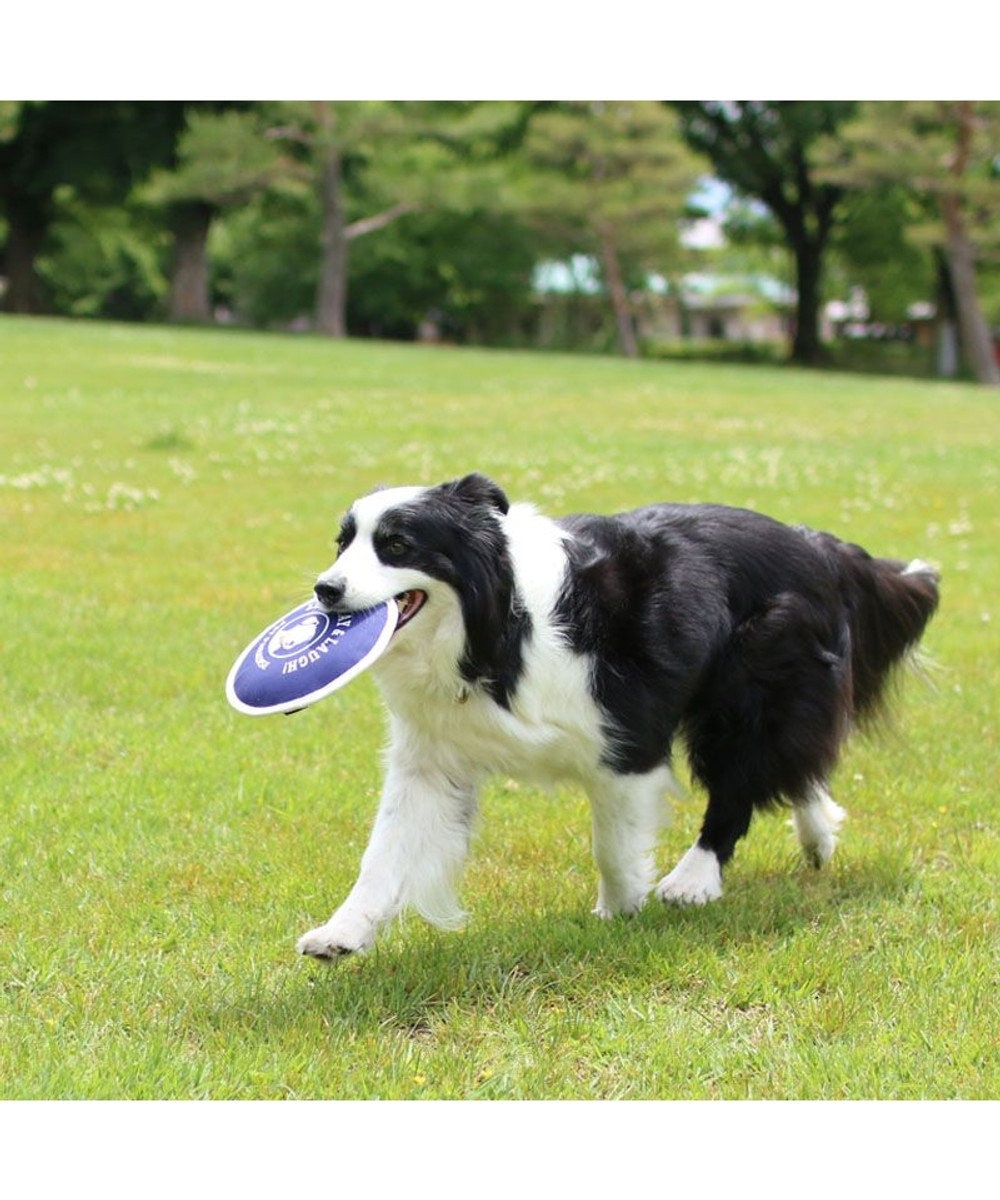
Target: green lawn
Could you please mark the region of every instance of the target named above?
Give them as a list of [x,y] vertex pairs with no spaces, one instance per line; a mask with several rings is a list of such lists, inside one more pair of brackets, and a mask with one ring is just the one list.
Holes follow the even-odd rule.
[[[0,1094],[2,1098],[983,1098],[1000,1096],[998,1041],[998,633],[1000,615],[1000,398],[969,386],[755,368],[622,361],[5,318],[0,321],[0,611],[5,699],[0,715]],[[597,922],[586,803],[572,790],[544,794],[501,778],[483,796],[481,826],[462,893],[472,919],[463,933],[442,934],[408,917],[367,956],[330,968],[294,955],[295,937],[327,916],[352,882],[378,797],[383,713],[369,677],[298,716],[246,719],[227,707],[222,686],[234,656],[265,624],[307,595],[347,503],[377,483],[433,482],[478,468],[548,511],[614,510],[661,498],[742,504],[837,532],[884,554],[928,557],[944,570],[944,602],[925,643],[936,664],[928,681],[908,680],[895,730],[849,750],[835,792],[851,815],[832,867],[821,874],[804,868],[783,818],[759,819],[729,870],[724,901],[703,911],[666,911],[653,903],[633,921]],[[660,849],[665,870],[695,837],[703,800],[684,794]]]

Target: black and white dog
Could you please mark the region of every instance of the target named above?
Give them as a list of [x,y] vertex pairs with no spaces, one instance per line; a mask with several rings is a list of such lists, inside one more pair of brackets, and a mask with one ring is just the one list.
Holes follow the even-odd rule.
[[804,856],[817,866],[831,858],[843,812],[828,794],[827,783],[849,730],[878,710],[891,669],[916,645],[938,602],[938,577],[927,564],[878,559],[827,534],[793,528],[753,512],[717,506],[657,504],[613,517],[582,515],[552,521],[527,504],[511,505],[496,483],[474,474],[440,486],[379,490],[358,500],[343,519],[336,562],[316,581],[315,596],[328,610],[353,612],[395,597],[400,609],[397,631],[373,670],[391,714],[385,789],[356,885],[328,922],[299,939],[300,952],[327,959],[370,947],[380,926],[409,906],[444,928],[461,922],[454,882],[468,850],[478,788],[485,778],[498,772],[538,782],[577,781],[588,793],[599,882],[595,913],[605,918],[640,910],[655,882],[653,852],[671,776],[671,745],[679,734],[686,744],[693,775],[708,792],[707,812],[697,841],[654,889],[660,900],[699,905],[722,896],[721,871],[758,809],[789,802]]

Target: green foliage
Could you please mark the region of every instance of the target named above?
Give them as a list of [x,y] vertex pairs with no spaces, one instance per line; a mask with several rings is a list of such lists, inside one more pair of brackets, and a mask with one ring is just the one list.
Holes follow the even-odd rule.
[[688,215],[688,199],[702,171],[680,138],[675,117],[657,102],[590,101],[559,103],[533,117],[525,138],[526,173],[523,194],[524,206],[541,228],[564,240],[567,254],[590,254],[600,265],[603,290],[614,316],[617,348],[631,358],[639,354],[629,293],[630,285],[641,287],[648,272],[672,273],[684,256],[680,240],[680,217]]
[[675,115],[656,102],[591,101],[558,104],[532,117],[524,142],[524,154],[530,169],[524,176],[522,195],[525,208],[548,231],[562,237],[568,252],[598,253],[603,239],[609,236],[630,267],[669,272],[682,256],[679,244],[679,221],[705,164],[685,148]]
[[268,109],[268,125],[314,184],[308,189],[271,188],[217,223],[211,246],[216,296],[244,320],[264,325],[285,323],[311,314],[316,290],[320,228],[320,191],[317,181],[324,141],[337,144],[343,157],[342,201],[348,229],[401,198],[415,210],[372,235],[353,239],[348,260],[348,326],[353,332],[409,338],[430,318],[450,340],[516,340],[532,312],[529,299],[531,273],[540,242],[497,195],[504,173],[495,163],[496,145],[508,138],[520,106],[437,104],[337,104],[318,110],[311,104],[285,104]]
[[704,252],[705,268],[722,279],[733,278],[744,291],[746,277],[762,277],[776,280],[790,288],[794,285],[794,261],[780,227],[771,213],[758,202],[751,202],[736,196],[725,207],[720,217],[725,238],[725,245]]
[[833,184],[818,184],[809,171],[812,148],[824,138],[832,137],[857,108],[855,102],[827,101],[782,102],[774,101],[673,102],[681,118],[681,127],[691,147],[711,161],[717,174],[747,197],[763,201],[788,234],[798,228],[808,235],[808,224],[834,208],[840,192]]
[[995,345],[980,298],[976,269],[976,258],[994,256],[1000,246],[1000,181],[997,177],[997,147],[1000,134],[1000,103],[967,101],[885,101],[865,104],[837,142],[828,140],[818,149],[826,178],[843,186],[905,189],[914,196],[923,219],[909,224],[912,239],[936,248],[947,264],[952,305],[962,336],[963,356],[979,382],[1000,387]]
[[[0,208],[4,221],[7,286],[2,302],[13,310],[38,311],[44,303],[37,268],[39,256],[48,250],[53,221],[67,213],[60,199],[68,190],[82,203],[107,211],[124,202],[132,186],[153,164],[170,156],[184,107],[176,102],[52,102],[10,104],[0,115]],[[143,279],[138,297],[123,299],[123,307],[144,312],[147,300],[140,290],[148,281],[148,272],[123,270],[120,249],[115,250],[116,263],[101,264],[100,275]],[[69,296],[72,308],[76,309],[80,291],[76,281],[54,282],[52,294]],[[103,302],[99,297],[86,300],[82,306],[100,312]],[[109,240],[120,246],[121,239],[111,235]],[[103,240],[92,235],[91,242]]]
[[871,101],[859,105],[853,119],[840,129],[836,139],[828,138],[818,145],[817,161],[823,162],[827,179],[852,185],[907,182],[916,193],[934,195],[964,188],[970,200],[994,208],[997,202],[991,184],[997,177],[997,124],[1000,119],[1000,102],[973,102],[974,115],[966,176],[956,175],[956,132],[961,120],[961,102],[928,100],[924,101]]
[[294,178],[293,164],[283,155],[277,139],[267,138],[261,112],[230,109],[215,111],[191,108],[177,142],[176,163],[169,169],[157,168],[139,190],[140,198],[149,204],[167,205],[194,201],[219,209],[244,203],[263,188],[281,181],[287,186]]
[[6,111],[0,139],[0,206],[34,204],[39,220],[46,214],[59,187],[71,186],[76,193],[96,203],[117,203],[152,164],[170,155],[184,107],[176,102],[131,102],[53,101],[23,103]]
[[348,314],[350,328],[377,336],[412,338],[423,321],[433,321],[444,338],[461,342],[512,343],[524,340],[532,314],[531,282],[538,241],[517,217],[488,211],[444,212],[417,213],[373,238],[361,240],[353,246],[349,271],[351,284]]
[[925,301],[934,296],[936,285],[933,259],[922,247],[915,245],[909,235],[914,221],[921,219],[914,198],[908,190],[897,185],[851,190],[843,202],[839,224],[831,244],[839,262],[833,273],[843,295],[855,284],[864,287],[873,321],[905,322],[908,307],[917,301]]
[[1000,102],[975,102],[969,145],[960,151],[960,116],[953,101],[881,101],[862,104],[855,119],[844,127],[838,138],[821,142],[816,153],[826,178],[859,191],[893,196],[896,212],[909,240],[917,246],[943,245],[946,232],[937,201],[951,194],[959,195],[967,228],[983,259],[1000,259],[1000,178],[997,166],[1000,137]]
[[932,344],[926,345],[911,341],[871,339],[845,339],[832,343],[829,347],[829,365],[832,370],[865,374],[932,379],[936,374],[935,348]]
[[977,274],[978,292],[984,312],[994,329],[1000,327],[1000,262],[994,261],[988,261],[982,265]]
[[59,199],[56,219],[51,227],[49,249],[37,266],[54,310],[73,316],[147,320],[160,314],[167,287],[164,271],[168,240],[163,229],[148,213],[132,205],[107,207],[88,203],[67,190]]
[[[0,327],[5,459],[0,467],[0,557],[0,621],[8,636],[0,727],[0,1092],[4,1099],[990,1099],[1000,1094],[995,1015],[1000,955],[997,628],[1000,587],[1000,455],[995,399],[972,387],[796,371],[423,348],[311,338],[3,318]],[[385,720],[369,677],[294,718],[246,719],[227,708],[221,686],[233,658],[263,624],[298,601],[328,561],[339,512],[378,482],[434,483],[475,466],[551,513],[618,510],[658,498],[739,503],[843,534],[886,554],[925,556],[943,567],[945,601],[927,636],[936,686],[909,679],[893,736],[853,743],[834,786],[850,817],[829,870],[801,866],[783,819],[760,817],[729,869],[725,899],[701,911],[668,911],[653,903],[633,920],[596,921],[587,804],[574,788],[545,793],[501,779],[487,789],[462,897],[472,917],[464,933],[441,934],[408,917],[367,957],[330,968],[295,958],[295,936],[327,915],[352,882],[376,806]],[[695,838],[703,800],[682,791],[657,857],[665,870]]]
[[723,228],[728,243],[737,248],[761,248],[767,251],[787,246],[780,227],[773,214],[758,202],[750,201],[736,196],[725,208],[723,216]]
[[451,161],[452,153],[442,136],[435,136],[434,119],[445,120],[438,111],[443,106],[382,101],[283,102],[266,105],[263,111],[268,139],[285,150],[288,164],[315,188],[320,188],[332,155],[339,160],[346,201],[345,210],[348,222],[363,218],[384,207],[403,201],[413,206],[432,204],[439,198],[437,188],[440,172]]
[[319,211],[315,193],[309,190],[300,195],[263,193],[236,211],[217,220],[209,247],[216,301],[231,309],[239,320],[261,326],[285,324],[313,312],[318,272]]
[[[530,285],[537,244],[532,234],[514,218],[488,212],[433,212],[417,213],[373,236],[354,241],[349,261],[348,327],[358,335],[412,339],[423,322],[432,321],[445,339],[459,341],[517,342],[524,334],[525,313],[531,315]],[[313,196],[291,198],[267,194],[217,223],[211,248],[217,300],[256,325],[282,325],[310,315],[315,294],[319,216]]]
[[0,100],[0,144],[13,140],[17,135],[21,114],[21,110],[25,102]]
[[712,340],[686,339],[681,341],[647,341],[643,347],[643,357],[658,361],[681,362],[720,363],[777,366],[784,358],[784,347],[770,343],[742,342],[718,339]]

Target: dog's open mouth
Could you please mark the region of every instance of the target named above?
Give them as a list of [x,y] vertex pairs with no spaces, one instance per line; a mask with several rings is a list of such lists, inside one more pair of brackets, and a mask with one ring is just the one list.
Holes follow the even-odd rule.
[[423,606],[427,599],[426,593],[419,590],[410,590],[396,596],[395,601],[399,610],[396,628],[397,632],[417,614]]

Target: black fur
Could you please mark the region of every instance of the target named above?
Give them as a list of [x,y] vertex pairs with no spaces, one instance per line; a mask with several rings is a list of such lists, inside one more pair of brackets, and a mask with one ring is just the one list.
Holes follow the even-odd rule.
[[593,657],[593,693],[606,718],[608,766],[623,774],[645,772],[669,760],[674,737],[684,736],[694,776],[708,789],[709,802],[699,842],[725,863],[748,826],[755,808],[804,799],[810,785],[827,779],[850,727],[876,714],[892,669],[918,640],[938,603],[937,579],[929,570],[904,574],[905,564],[872,556],[829,535],[790,527],[750,511],[713,506],[654,505],[615,517],[575,516],[560,522],[572,536],[569,573],[554,617],[573,649]]
[[[675,740],[683,738],[694,775],[709,795],[699,844],[725,864],[759,808],[806,801],[829,779],[849,730],[878,716],[893,670],[919,640],[938,603],[938,578],[930,568],[873,556],[826,533],[788,526],[761,514],[722,506],[657,504],[612,517],[579,514],[556,522],[565,531],[566,573],[554,611],[546,615],[571,648],[590,662],[589,687],[603,718],[604,764],[618,775],[643,775],[669,762]],[[503,518],[510,509],[504,492],[485,476],[474,474],[427,490],[384,511],[372,535],[375,552],[385,564],[414,568],[448,584],[459,598],[466,632],[460,675],[507,710],[512,708],[533,633],[531,619],[519,595]],[[322,582],[316,594],[332,608],[343,594],[342,584]],[[349,514],[337,539],[343,550],[357,533]]]
[[[374,537],[375,550],[386,563],[417,568],[449,584],[459,596],[466,633],[466,649],[458,668],[467,683],[482,685],[497,703],[507,708],[523,669],[523,646],[531,634],[531,620],[519,599],[506,540],[496,515],[508,512],[508,500],[500,488],[484,476],[473,474],[428,490],[417,502],[390,509],[381,520]],[[404,553],[390,553],[390,545],[398,540],[405,548]]]

